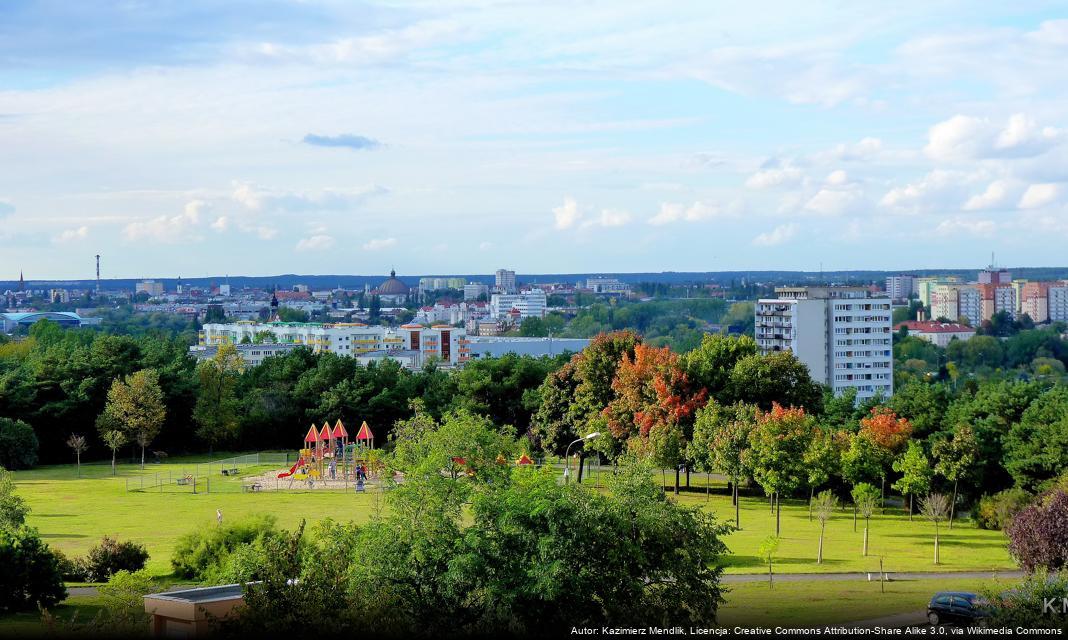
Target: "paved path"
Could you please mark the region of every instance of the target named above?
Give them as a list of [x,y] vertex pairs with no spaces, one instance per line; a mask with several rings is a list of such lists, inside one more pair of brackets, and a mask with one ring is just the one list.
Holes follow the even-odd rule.
[[[1018,578],[1024,575],[1022,571],[985,571],[981,572],[910,572],[904,573],[888,572],[889,579],[893,581],[930,579],[977,579],[1000,578]],[[852,572],[848,573],[802,573],[774,574],[774,582],[823,581],[866,580],[878,581],[878,572]],[[725,574],[721,577],[724,584],[737,583],[759,582],[768,580],[767,573],[761,574]]]

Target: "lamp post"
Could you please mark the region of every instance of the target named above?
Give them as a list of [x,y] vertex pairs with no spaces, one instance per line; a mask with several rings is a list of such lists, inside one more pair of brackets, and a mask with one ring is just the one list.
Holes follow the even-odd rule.
[[570,464],[570,449],[573,445],[599,437],[602,434],[599,432],[594,432],[575,440],[569,444],[565,452],[565,464],[564,477],[565,483],[569,483],[570,476],[569,472]]

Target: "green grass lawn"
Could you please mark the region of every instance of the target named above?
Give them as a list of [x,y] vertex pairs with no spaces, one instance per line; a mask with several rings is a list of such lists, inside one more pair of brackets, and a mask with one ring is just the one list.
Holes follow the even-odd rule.
[[[885,593],[881,593],[879,583],[853,579],[845,580],[778,582],[771,590],[767,582],[759,582],[727,585],[726,604],[720,606],[719,619],[720,626],[796,626],[837,624],[857,622],[925,609],[933,593],[948,590],[979,592],[983,586],[991,584],[991,580],[959,579],[941,580],[929,579],[889,582],[885,584]],[[1012,583],[1002,582],[1005,588]]]
[[[121,465],[118,477],[111,476],[110,465],[83,465],[80,480],[73,465],[43,467],[15,473],[18,490],[32,508],[28,523],[39,529],[48,543],[70,555],[83,554],[104,535],[145,543],[150,553],[149,570],[158,577],[170,573],[169,560],[176,538],[195,528],[214,525],[216,509],[222,509],[224,520],[232,521],[254,513],[274,513],[282,527],[295,527],[304,518],[311,524],[327,517],[342,521],[365,521],[380,504],[378,493],[303,491],[241,493],[242,478],[224,478],[215,466],[211,475],[211,494],[201,479],[196,496],[189,487],[178,487],[173,479],[201,465],[198,473],[206,477],[205,456],[148,465],[144,473],[135,465]],[[783,502],[782,540],[775,566],[780,573],[875,571],[882,556],[886,571],[896,572],[1014,569],[1001,532],[980,530],[969,522],[958,521],[952,531],[942,526],[940,565],[933,565],[933,525],[917,516],[912,523],[899,509],[872,518],[868,558],[861,557],[863,520],[853,532],[852,511],[843,511],[828,524],[822,565],[815,564],[819,529],[817,522],[810,522],[804,501]],[[755,555],[760,542],[774,531],[774,517],[763,498],[742,498],[741,529],[725,538],[731,553],[725,559],[727,573],[751,573],[767,571]],[[733,521],[734,510],[727,495],[684,493],[678,498],[682,503],[709,509],[723,520]],[[162,490],[126,491],[127,482],[153,484],[157,475],[165,479]],[[242,468],[242,473],[258,474],[281,464]],[[704,481],[704,476],[695,474],[692,481]]]

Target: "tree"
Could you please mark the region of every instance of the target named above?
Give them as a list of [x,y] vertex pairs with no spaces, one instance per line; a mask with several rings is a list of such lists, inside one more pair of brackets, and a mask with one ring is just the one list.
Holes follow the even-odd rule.
[[192,416],[198,425],[197,436],[209,443],[209,453],[219,443],[235,437],[239,426],[238,412],[239,404],[236,395],[236,390],[240,375],[244,368],[244,363],[235,346],[223,343],[212,358],[198,364],[197,371],[199,384],[196,404]]
[[904,454],[893,463],[893,470],[902,474],[901,478],[893,484],[893,488],[909,497],[909,517],[911,522],[913,513],[913,499],[916,494],[926,493],[930,489],[931,471],[929,461],[924,453],[922,445],[916,441],[910,441]]
[[4,569],[0,574],[0,612],[14,612],[49,608],[66,598],[67,592],[64,587],[57,557],[41,539],[36,530],[24,526],[14,529],[0,528],[0,564]]
[[112,467],[113,475],[117,474],[116,460],[117,454],[117,450],[123,446],[127,441],[126,437],[121,430],[113,429],[103,433],[101,437],[106,446],[112,451]]
[[843,438],[847,439],[848,443],[841,456],[841,471],[843,479],[853,485],[869,481],[876,481],[881,479],[884,475],[883,461],[885,457],[884,452],[869,438],[859,433],[854,434],[841,434]]
[[0,529],[17,529],[24,524],[26,516],[30,511],[22,497],[15,494],[15,485],[12,473],[0,466]]
[[813,432],[812,439],[804,454],[803,462],[806,468],[806,481],[810,488],[809,509],[809,519],[812,520],[812,502],[814,494],[816,488],[829,481],[832,473],[840,468],[841,462],[839,450],[834,441],[833,434],[818,429]]
[[740,403],[727,407],[713,401],[698,411],[695,423],[690,457],[698,462],[706,470],[718,470],[730,480],[732,487],[732,501],[735,508],[735,527],[740,529],[740,515],[739,484],[748,472],[745,463],[745,453],[749,445],[749,434],[754,428],[759,411],[756,407]]
[[573,399],[578,382],[574,362],[569,362],[555,372],[549,374],[538,389],[539,404],[531,419],[530,432],[535,442],[541,449],[550,454],[563,455],[568,444],[578,438],[578,418],[573,412]]
[[768,536],[761,542],[756,555],[768,565],[769,573],[769,588],[773,588],[773,560],[778,550],[781,539],[777,536]]
[[695,384],[705,388],[711,397],[721,402],[728,400],[724,397],[730,378],[731,372],[738,361],[744,357],[755,355],[757,351],[756,341],[748,336],[733,337],[716,334],[705,334],[697,348],[683,355],[683,365],[691,379]]
[[769,412],[759,414],[756,425],[749,435],[749,449],[745,452],[744,461],[747,467],[751,469],[755,480],[775,502],[776,514],[776,536],[780,534],[781,512],[781,495],[796,490],[806,478],[804,456],[816,428],[814,419],[799,408],[786,409],[776,403]]
[[656,348],[641,344],[635,347],[633,357],[623,355],[612,384],[615,397],[605,408],[603,412],[612,436],[621,441],[636,439],[651,452],[658,467],[675,467],[675,494],[679,494],[679,467],[685,458],[686,444],[691,434],[694,412],[705,404],[707,394],[704,389],[695,389],[679,362],[679,357],[666,347]]
[[934,524],[935,528],[934,553],[934,565],[940,564],[939,553],[939,523],[947,518],[949,513],[949,500],[944,494],[934,493],[921,501],[921,513]]
[[807,366],[789,352],[782,351],[764,355],[756,354],[743,357],[737,361],[730,375],[729,388],[730,400],[755,404],[764,410],[770,410],[775,403],[787,407],[801,407],[817,415],[822,407],[822,387],[812,380]]
[[141,468],[144,469],[145,449],[159,433],[166,417],[166,408],[163,401],[163,393],[159,385],[159,375],[154,369],[143,369],[132,374],[123,379],[115,379],[107,395],[107,404],[104,410],[115,423],[121,425],[124,435],[132,438],[141,448]]
[[822,564],[824,535],[827,522],[831,519],[838,504],[838,501],[831,490],[825,490],[816,497],[814,508],[820,527],[819,545],[817,559],[817,564]]
[[863,548],[862,555],[866,557],[868,553],[869,529],[870,519],[874,511],[880,500],[880,493],[878,488],[871,484],[867,483],[860,483],[853,487],[851,494],[854,502],[855,508],[864,519]]
[[[576,385],[572,410],[580,436],[607,428],[603,412],[608,405],[615,397],[613,386],[617,370],[624,355],[633,358],[635,347],[642,342],[640,336],[629,330],[597,335],[583,351],[571,360],[575,368]],[[613,438],[599,438],[589,443],[613,459],[621,450],[619,441]]]
[[1009,538],[1009,551],[1024,570],[1030,573],[1040,570],[1045,570],[1051,573],[1062,571],[1068,567],[1068,526],[1064,526],[1068,519],[1068,490],[1058,489],[1041,496],[1013,517],[1006,531]]
[[1004,449],[1003,465],[1018,486],[1032,492],[1040,491],[1068,466],[1068,387],[1057,385],[1035,398],[1023,413],[1019,421],[1010,427],[1003,441]]
[[77,474],[80,479],[80,455],[85,452],[88,447],[86,439],[83,435],[71,434],[66,442],[67,446],[75,453],[77,465]]
[[859,434],[870,440],[881,454],[879,462],[881,486],[885,491],[885,483],[887,472],[887,467],[901,451],[909,440],[913,428],[907,419],[899,418],[890,408],[880,405],[871,408],[870,415],[860,420],[861,428]]
[[[38,439],[31,426],[22,420],[15,420],[0,416],[0,466],[13,470],[30,468],[36,464],[38,459]],[[0,380],[0,398],[4,395],[2,380]]]
[[950,505],[949,528],[953,527],[959,482],[970,475],[978,455],[978,445],[971,427],[961,426],[956,429],[951,438],[938,440],[932,447],[932,454],[936,462],[934,471],[953,483],[953,491]]

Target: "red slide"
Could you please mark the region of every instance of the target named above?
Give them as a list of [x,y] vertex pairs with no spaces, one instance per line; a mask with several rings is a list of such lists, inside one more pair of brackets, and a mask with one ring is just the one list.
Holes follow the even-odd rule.
[[293,475],[297,469],[305,464],[304,460],[301,456],[288,472],[283,473],[279,473],[277,476],[278,479],[289,477]]

